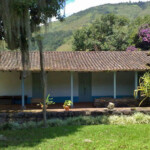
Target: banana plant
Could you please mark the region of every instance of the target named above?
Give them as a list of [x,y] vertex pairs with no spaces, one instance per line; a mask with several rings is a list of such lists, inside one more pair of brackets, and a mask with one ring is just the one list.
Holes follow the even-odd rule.
[[139,105],[140,107],[142,103],[148,98],[150,98],[150,72],[146,72],[141,78],[140,76],[139,83],[139,87],[138,85],[137,89],[134,90],[134,98],[135,96],[135,99],[140,91],[140,95],[143,97],[144,97],[140,103]]

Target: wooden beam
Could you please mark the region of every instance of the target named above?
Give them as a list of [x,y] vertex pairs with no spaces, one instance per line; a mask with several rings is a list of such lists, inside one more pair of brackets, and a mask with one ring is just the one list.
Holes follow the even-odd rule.
[[113,82],[114,88],[114,99],[116,99],[116,83],[117,85],[116,80],[117,73],[115,71],[114,73],[114,79],[113,80],[114,84]]
[[[73,89],[74,84],[74,80],[73,82],[74,78],[74,74],[75,73],[71,72],[71,98],[72,104],[73,102],[73,93],[74,87]],[[72,105],[73,108],[73,104]]]

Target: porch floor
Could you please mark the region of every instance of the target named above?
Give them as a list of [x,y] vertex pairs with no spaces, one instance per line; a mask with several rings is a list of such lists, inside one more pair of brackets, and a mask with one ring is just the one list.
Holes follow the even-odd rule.
[[[39,105],[38,107],[37,104],[30,104],[26,105],[26,109],[24,110],[23,111],[21,105],[14,104],[16,105],[0,105],[0,113],[4,113],[7,112],[5,113],[22,112],[27,112],[38,113],[42,112],[42,110]],[[83,102],[85,103],[74,103],[74,107],[70,109],[70,112],[75,112],[73,113],[78,112],[105,112],[106,107],[104,108],[96,108],[93,106],[93,102],[85,102],[87,103]],[[137,112],[141,112],[150,113],[150,107],[115,107],[115,109],[114,110],[118,112],[122,112],[124,115],[124,112],[130,112],[136,110]],[[64,104],[62,103],[58,103],[54,105],[50,105],[47,109],[47,112],[55,113],[56,112],[63,112],[61,113],[65,112],[62,106]]]
[[[17,104],[12,104],[14,105],[0,105],[0,111],[5,110],[22,110],[22,109],[21,105]],[[88,102],[84,103],[74,103],[74,108],[72,109],[87,108],[94,108],[93,103],[94,102]],[[25,104],[26,110],[41,110],[40,106],[37,106],[37,104],[27,104],[26,106]],[[63,111],[63,103],[58,103],[54,105],[49,105],[47,109],[51,109],[55,110],[53,109],[57,110],[55,109],[60,109],[60,110],[62,109]]]

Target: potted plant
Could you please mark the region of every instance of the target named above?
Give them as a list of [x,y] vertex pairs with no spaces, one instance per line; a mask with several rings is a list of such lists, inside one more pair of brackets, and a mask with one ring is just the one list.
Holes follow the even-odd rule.
[[64,105],[63,103],[63,108],[67,111],[69,111],[71,105],[73,104],[71,100],[65,100]]
[[[50,95],[49,93],[46,99],[46,110],[49,104],[50,105],[55,104],[55,102],[53,102],[53,98],[50,97]],[[36,105],[39,106],[43,109],[44,104],[42,103],[44,102],[40,102],[40,103]]]

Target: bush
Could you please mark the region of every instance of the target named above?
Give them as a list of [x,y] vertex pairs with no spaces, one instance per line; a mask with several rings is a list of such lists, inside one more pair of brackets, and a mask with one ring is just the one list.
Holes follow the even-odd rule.
[[[150,115],[141,113],[136,113],[130,116],[123,115],[119,116],[118,115],[106,116],[99,116],[95,117],[89,116],[83,116],[68,118],[66,120],[58,119],[52,119],[47,121],[48,128],[49,127],[67,126],[82,125],[94,125],[105,124],[120,125],[137,124],[150,124]],[[0,129],[3,130],[8,130],[25,129],[32,128],[43,127],[43,121],[38,122],[38,123],[31,121],[29,122],[28,122],[21,124],[15,122],[11,122],[3,124],[0,125]]]
[[150,115],[148,115],[141,113],[136,113],[131,116],[127,116],[123,115],[119,116],[114,115],[109,117],[109,124],[123,125],[132,124],[150,124]]
[[64,124],[64,122],[60,119],[52,119],[47,121],[48,126],[53,127],[63,126]]
[[37,123],[33,121],[28,121],[30,122],[23,123],[21,126],[22,130],[24,128],[33,128],[37,127]]
[[8,122],[10,123],[5,123],[0,126],[0,129],[5,130],[14,130],[21,129],[21,125],[19,123],[15,122]]
[[90,125],[94,124],[94,119],[93,121],[92,117],[82,116],[78,116],[80,117],[75,117],[66,119],[65,121],[65,125]]
[[137,124],[150,124],[150,115],[148,115],[141,113],[136,113],[132,116],[135,118]]

